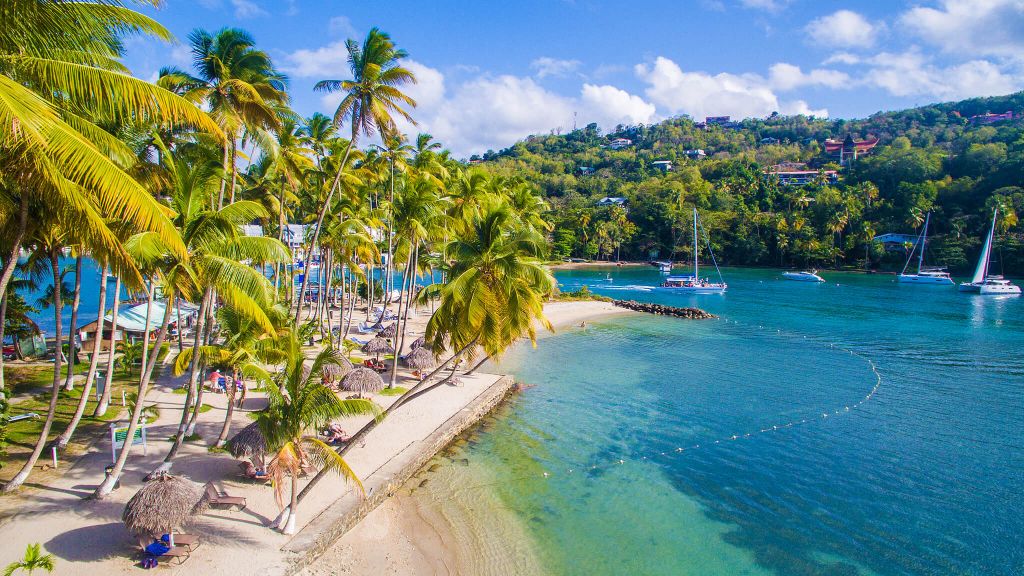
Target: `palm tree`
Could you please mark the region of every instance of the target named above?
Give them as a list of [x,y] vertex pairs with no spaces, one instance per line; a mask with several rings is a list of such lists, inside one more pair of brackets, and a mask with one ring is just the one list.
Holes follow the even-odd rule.
[[[275,385],[266,386],[270,404],[266,409],[258,413],[256,419],[265,438],[268,450],[273,456],[268,468],[279,504],[284,508],[278,523],[285,534],[293,534],[296,528],[297,514],[298,478],[305,466],[311,465],[323,472],[332,471],[355,483],[362,492],[362,484],[345,460],[318,436],[319,429],[339,418],[367,414],[379,415],[380,409],[372,401],[365,399],[340,399],[332,390],[320,383],[325,366],[339,364],[340,356],[332,349],[323,349],[307,369],[301,343],[297,336],[293,334],[284,341],[285,363]],[[287,475],[291,480],[291,499],[288,505],[284,506],[284,479]]]
[[224,28],[212,34],[202,29],[194,30],[189,36],[197,76],[191,76],[181,70],[167,69],[161,71],[161,76],[169,76],[175,82],[185,87],[187,99],[206,103],[214,119],[222,126],[227,137],[222,154],[222,174],[216,207],[222,206],[227,185],[230,180],[229,203],[234,203],[236,174],[237,140],[242,130],[274,129],[281,123],[273,105],[287,103],[286,77],[275,70],[269,56],[264,52],[255,48],[255,41],[246,31],[235,28]]
[[13,562],[6,567],[1,575],[6,576],[12,576],[17,570],[24,570],[30,575],[36,570],[43,570],[48,573],[52,573],[54,569],[54,560],[52,554],[44,554],[40,543],[35,543],[27,546],[22,560]]
[[[321,80],[313,89],[329,93],[343,90],[346,94],[335,112],[333,122],[339,128],[345,121],[349,122],[351,136],[333,182],[319,210],[310,244],[311,248],[317,245],[322,224],[348,163],[348,157],[360,135],[371,136],[379,130],[382,134],[392,135],[399,131],[391,114],[397,114],[411,123],[415,123],[403,106],[416,107],[415,101],[398,89],[404,84],[416,81],[413,73],[399,64],[408,54],[403,50],[396,48],[390,37],[376,28],[371,28],[362,45],[350,38],[346,43],[351,80]],[[308,281],[307,274],[300,290],[295,319],[297,324]],[[311,253],[306,254],[306,266],[308,270]]]
[[[184,251],[171,224],[155,200],[116,161],[129,155],[122,144],[86,117],[90,113],[118,122],[128,120],[200,128],[219,138],[221,132],[209,116],[184,99],[164,89],[129,75],[118,59],[123,52],[123,35],[145,35],[170,40],[170,33],[153,20],[126,8],[120,0],[91,3],[48,0],[7,0],[0,7],[0,103],[0,139],[6,152],[0,159],[2,172],[11,184],[0,191],[11,211],[4,211],[2,226],[12,234],[0,276],[0,299],[4,294],[29,227],[29,204],[42,199],[78,222],[79,226],[93,228],[90,249],[101,247],[121,261],[127,260],[111,233],[100,233],[104,227],[100,214],[130,221],[134,227],[157,231],[176,251]],[[93,207],[82,203],[85,196],[96,199]]]

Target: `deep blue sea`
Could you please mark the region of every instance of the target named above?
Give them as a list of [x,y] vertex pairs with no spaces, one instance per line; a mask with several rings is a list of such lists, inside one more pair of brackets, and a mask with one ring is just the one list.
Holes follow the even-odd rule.
[[[724,295],[685,296],[652,290],[662,277],[653,267],[559,271],[556,278],[566,292],[584,285],[601,294],[680,306],[697,306],[720,316],[720,320],[692,321],[646,315],[613,317],[543,339],[535,349],[525,344],[510,351],[499,366],[530,386],[450,457],[459,462],[443,496],[473,511],[494,500],[502,509],[493,522],[514,522],[542,570],[548,574],[1003,575],[1024,573],[1024,299],[961,295],[955,288],[897,285],[892,276],[823,272],[824,285],[782,281],[777,270],[723,269],[730,290]],[[481,571],[515,573],[514,554]],[[513,547],[511,539],[489,545]]]

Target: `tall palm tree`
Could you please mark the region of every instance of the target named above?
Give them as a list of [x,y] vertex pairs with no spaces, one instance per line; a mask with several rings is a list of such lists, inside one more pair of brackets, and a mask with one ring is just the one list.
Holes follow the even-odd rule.
[[[219,137],[222,133],[209,116],[184,99],[160,87],[132,77],[118,60],[123,51],[123,35],[144,35],[170,40],[169,32],[153,20],[126,8],[120,0],[97,2],[68,2],[53,0],[7,0],[0,7],[0,109],[0,143],[11,154],[3,154],[1,171],[13,186],[1,187],[0,193],[14,210],[3,210],[0,218],[14,240],[8,244],[0,277],[0,299],[4,294],[29,226],[28,211],[33,199],[42,199],[98,232],[104,227],[102,219],[85,217],[95,213],[129,221],[137,228],[155,230],[178,251],[184,250],[164,212],[143,187],[128,175],[116,159],[127,156],[123,145],[86,117],[85,111],[116,122],[133,121],[199,128]],[[112,234],[93,234],[91,250],[99,246],[127,261]],[[95,198],[95,206],[83,206],[84,196]]]
[[[307,368],[301,342],[293,332],[282,343],[286,359],[274,385],[266,386],[270,403],[266,409],[258,413],[256,419],[265,439],[269,453],[274,454],[267,469],[272,478],[276,496],[283,509],[279,524],[285,534],[293,534],[296,528],[297,514],[298,478],[304,466],[312,465],[324,472],[335,472],[355,483],[361,492],[362,486],[356,474],[332,447],[319,438],[319,429],[339,418],[367,414],[379,415],[381,409],[368,399],[341,399],[329,388],[322,385],[321,377],[326,366],[338,364],[341,359],[336,351],[329,349],[322,350]],[[291,477],[291,502],[284,507],[284,477]]]
[[236,174],[237,140],[245,128],[255,130],[276,128],[281,122],[273,106],[287,102],[286,77],[274,69],[271,59],[266,53],[255,48],[255,41],[249,33],[237,28],[224,28],[214,33],[198,28],[189,35],[196,77],[181,70],[170,68],[161,71],[161,76],[168,76],[186,89],[186,97],[197,102],[205,102],[212,116],[222,127],[226,136],[222,157],[222,174],[216,207],[222,206],[227,186],[230,182],[229,203],[234,201]]
[[[416,123],[403,106],[415,107],[417,102],[399,90],[403,84],[416,82],[414,74],[399,63],[408,55],[404,50],[396,48],[389,35],[376,28],[371,28],[362,45],[350,38],[346,43],[351,80],[322,80],[314,86],[315,91],[332,92],[342,91],[346,93],[333,116],[334,124],[339,127],[345,122],[349,123],[351,136],[333,182],[319,210],[310,246],[315,247],[318,241],[322,224],[348,163],[348,157],[360,135],[371,136],[379,130],[382,134],[392,135],[399,131],[391,114],[397,114],[410,123]],[[298,321],[308,281],[307,274],[300,290],[299,301],[294,322]],[[307,269],[312,254],[306,254],[306,265]]]

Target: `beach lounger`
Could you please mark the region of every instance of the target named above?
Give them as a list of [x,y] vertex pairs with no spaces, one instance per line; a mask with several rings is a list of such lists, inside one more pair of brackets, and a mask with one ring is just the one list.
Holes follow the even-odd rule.
[[243,497],[232,497],[216,489],[212,482],[208,482],[204,488],[206,498],[212,507],[221,507],[230,508],[237,505],[240,511],[246,507],[246,499]]
[[[174,533],[174,541],[175,547],[181,547],[186,548],[189,554],[201,545],[200,537],[196,535],[180,533]],[[165,543],[169,543],[169,536],[165,534],[160,539]]]
[[183,564],[190,556],[191,551],[184,546],[176,546],[168,548],[164,544],[165,550],[159,554],[151,552],[149,547],[143,547],[142,552],[144,561],[148,558],[154,558],[159,562],[164,561],[169,565],[174,559],[178,565]]
[[23,420],[31,419],[35,419],[39,418],[39,413],[31,412],[11,417],[8,419],[8,423],[12,423],[17,422]]

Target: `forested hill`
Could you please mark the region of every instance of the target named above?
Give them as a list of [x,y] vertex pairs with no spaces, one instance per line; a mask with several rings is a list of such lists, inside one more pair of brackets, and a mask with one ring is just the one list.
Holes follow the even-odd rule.
[[[621,126],[603,135],[594,124],[560,135],[533,136],[497,153],[491,152],[471,161],[489,171],[528,180],[539,188],[552,206],[554,256],[611,259],[687,258],[691,252],[691,215],[694,204],[699,210],[720,261],[744,265],[848,266],[899,269],[905,255],[872,239],[884,233],[915,233],[928,212],[932,212],[927,260],[961,273],[972,267],[995,205],[1000,207],[996,272],[1024,275],[1024,232],[1016,217],[1024,208],[1024,92],[1007,96],[975,99],[878,114],[862,120],[831,120],[785,115],[718,124],[680,116],[651,126]],[[825,139],[845,140],[849,135],[853,140],[878,141],[873,149],[841,164],[839,156],[825,151]],[[786,183],[765,172],[775,165],[777,170],[818,171],[807,184]],[[1013,118],[978,117],[1012,111]]]

